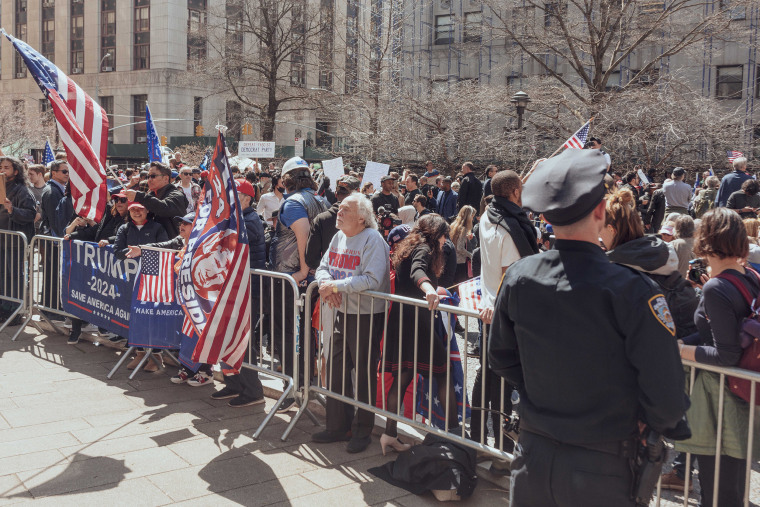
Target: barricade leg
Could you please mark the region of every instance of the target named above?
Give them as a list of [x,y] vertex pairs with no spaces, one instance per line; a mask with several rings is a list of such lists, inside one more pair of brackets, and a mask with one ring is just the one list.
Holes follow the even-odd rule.
[[122,355],[116,364],[106,377],[110,380],[114,375],[122,366],[126,361],[129,356],[136,350],[136,347],[130,346]]

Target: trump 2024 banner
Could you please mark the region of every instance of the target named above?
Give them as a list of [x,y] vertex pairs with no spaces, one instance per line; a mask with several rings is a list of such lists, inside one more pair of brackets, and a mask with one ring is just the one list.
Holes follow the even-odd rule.
[[133,286],[139,272],[139,261],[135,259],[127,259],[121,260],[116,257],[111,246],[101,247],[94,243],[75,240],[62,242],[62,291],[61,298],[63,310],[75,317],[119,335],[125,336],[129,328]]

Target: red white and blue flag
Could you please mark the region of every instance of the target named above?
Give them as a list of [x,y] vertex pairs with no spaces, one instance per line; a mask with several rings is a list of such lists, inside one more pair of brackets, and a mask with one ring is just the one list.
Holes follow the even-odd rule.
[[203,202],[199,206],[198,211],[179,272],[178,291],[180,302],[199,338],[192,356],[193,362],[213,364],[222,361],[239,370],[247,349],[251,322],[250,303],[250,274],[249,245],[236,187],[227,158],[224,135],[220,131],[210,164]]
[[482,301],[481,280],[480,276],[470,279],[460,284],[458,289],[460,300],[460,308],[481,312],[482,308]]
[[584,146],[588,138],[591,122],[591,120],[589,120],[572,136],[564,143],[563,148],[570,148],[583,149]]
[[142,250],[138,296],[139,301],[168,303],[174,301],[174,272],[173,268],[174,262],[175,252],[171,251],[160,251],[147,249]]
[[78,215],[100,222],[106,207],[107,193],[105,168],[109,123],[105,111],[71,79],[57,67],[25,42],[1,31],[13,45],[23,59],[32,76],[51,104],[61,141],[67,153],[67,162],[72,170],[70,174],[71,190],[74,208]]
[[736,151],[727,151],[727,156],[730,163],[733,163],[735,159],[739,158],[744,156],[742,152]]

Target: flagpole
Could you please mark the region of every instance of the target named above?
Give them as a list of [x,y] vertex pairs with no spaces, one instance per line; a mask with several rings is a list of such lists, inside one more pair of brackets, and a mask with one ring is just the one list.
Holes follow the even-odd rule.
[[[548,157],[544,159],[538,159],[533,165],[530,170],[526,175],[521,178],[522,183],[524,184],[532,174],[539,162],[551,158],[559,153],[564,147],[564,143],[559,147]],[[594,121],[595,117],[591,117],[588,121],[589,125]]]

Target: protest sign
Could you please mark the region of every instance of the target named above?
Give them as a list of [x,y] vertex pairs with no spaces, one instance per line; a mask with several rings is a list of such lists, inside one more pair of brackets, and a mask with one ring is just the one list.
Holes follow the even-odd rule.
[[275,142],[253,141],[242,141],[238,143],[238,157],[255,158],[274,158],[275,154]]
[[294,156],[299,157],[303,157],[304,155],[304,139],[302,138],[296,138],[294,144]]
[[115,255],[111,246],[101,248],[96,243],[77,241],[64,241],[62,245],[62,291],[61,298],[63,310],[75,317],[119,335],[126,335],[130,322],[130,309],[134,284],[139,271],[139,261],[132,259],[119,260]]
[[330,180],[330,187],[333,192],[337,189],[337,180],[344,175],[343,161],[342,157],[340,157],[335,159],[323,161],[324,173]]
[[388,174],[390,166],[389,165],[370,161],[367,161],[361,185],[362,186],[367,183],[371,182],[376,190],[381,189],[381,178]]
[[645,173],[640,169],[637,172],[642,184],[649,184],[650,182]]
[[5,176],[4,174],[0,174],[0,205],[3,205],[6,201],[6,191]]

